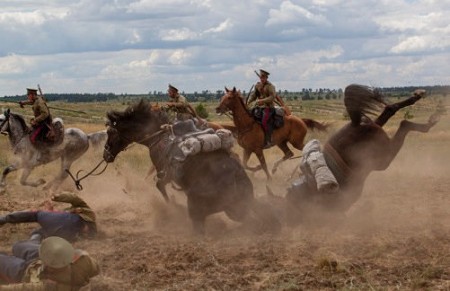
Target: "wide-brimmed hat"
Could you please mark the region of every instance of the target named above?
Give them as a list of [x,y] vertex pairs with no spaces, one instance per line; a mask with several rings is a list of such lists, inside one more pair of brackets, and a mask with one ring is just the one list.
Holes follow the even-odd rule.
[[69,242],[64,239],[60,237],[53,236],[47,238],[43,240],[39,248],[39,256],[44,265],[49,267],[56,268],[62,268],[68,266],[72,262],[74,255],[75,251],[73,247]]

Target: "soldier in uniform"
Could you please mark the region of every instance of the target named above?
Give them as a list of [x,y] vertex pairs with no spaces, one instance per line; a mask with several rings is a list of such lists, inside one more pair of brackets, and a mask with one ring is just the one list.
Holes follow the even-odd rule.
[[[96,261],[86,252],[82,250],[76,249],[67,241],[59,237],[48,237],[39,244],[24,244],[20,241],[13,246],[13,256],[0,254],[0,278],[11,285],[0,285],[0,290],[40,290],[44,291],[59,290],[83,290],[89,288],[90,279],[99,274],[99,267]],[[38,253],[38,258],[28,256],[31,253]]]
[[38,95],[36,89],[27,89],[27,94],[28,100],[24,101],[20,101],[19,103],[22,108],[26,105],[32,105],[32,109],[35,117],[31,119],[31,123],[32,129],[30,135],[30,139],[33,144],[35,144],[37,140],[42,142],[47,141],[46,137],[52,125],[52,118],[46,103],[42,96]]
[[248,102],[250,103],[255,102],[254,107],[258,110],[262,110],[262,126],[264,130],[265,134],[264,148],[268,148],[272,146],[271,138],[273,130],[273,116],[275,112],[274,105],[276,93],[275,86],[268,81],[269,72],[261,69],[259,75],[260,81],[255,86],[255,90],[250,94]]
[[[170,84],[168,86],[169,103],[168,101],[164,106],[169,112],[175,114],[176,120],[183,121],[196,117],[196,113],[183,95],[179,94],[177,88]],[[174,118],[170,121],[174,121]]]
[[[51,236],[58,236],[70,241],[74,241],[81,237],[85,237],[92,238],[97,234],[96,217],[93,211],[83,199],[72,193],[64,192],[60,194],[52,196],[51,201],[48,201],[48,210],[28,211],[23,211],[13,212],[4,216],[0,216],[0,227],[7,223],[16,223],[37,222],[41,228],[34,230],[31,237],[38,240]],[[53,210],[52,201],[57,202],[62,202],[71,204],[71,206],[63,211],[57,211]]]

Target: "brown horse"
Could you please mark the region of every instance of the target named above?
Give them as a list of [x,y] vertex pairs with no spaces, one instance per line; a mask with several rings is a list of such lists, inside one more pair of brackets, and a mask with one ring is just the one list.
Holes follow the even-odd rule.
[[[262,126],[256,122],[245,104],[240,92],[234,88],[231,90],[225,88],[226,92],[216,110],[217,113],[224,113],[231,111],[233,116],[233,120],[237,130],[237,139],[239,144],[244,150],[243,162],[246,169],[256,171],[262,168],[265,172],[269,180],[271,176],[268,170],[263,152],[264,142],[264,132]],[[289,159],[294,155],[286,143],[290,142],[297,150],[302,150],[304,145],[304,140],[308,128],[325,131],[327,126],[311,119],[304,119],[291,115],[285,117],[284,125],[280,128],[274,130],[272,137],[272,142],[276,145],[283,151],[284,156],[275,163],[271,173],[275,173],[280,163]],[[255,153],[260,163],[258,167],[249,167],[247,164],[252,153]]]
[[[406,136],[410,131],[427,132],[439,121],[439,110],[431,115],[427,123],[420,124],[405,120],[401,121],[400,126],[391,139],[382,128],[395,113],[402,108],[412,105],[425,96],[425,90],[416,90],[412,96],[403,101],[388,105],[383,100],[383,96],[380,91],[366,86],[353,84],[346,87],[345,92],[344,102],[351,121],[332,136],[325,144],[323,151],[327,164],[339,183],[339,191],[335,193],[319,193],[316,188],[310,187],[308,183],[294,182],[288,191],[287,197],[288,211],[292,223],[308,217],[312,205],[317,205],[325,209],[344,213],[358,200],[361,195],[366,178],[373,171],[382,171],[387,169],[402,147]],[[385,105],[383,111],[376,119],[371,120],[367,114],[376,113],[381,105]]]

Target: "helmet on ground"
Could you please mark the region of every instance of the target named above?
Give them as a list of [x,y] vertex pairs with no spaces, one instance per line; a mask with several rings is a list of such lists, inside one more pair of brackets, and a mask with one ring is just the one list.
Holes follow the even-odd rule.
[[39,251],[39,255],[44,265],[49,267],[56,268],[62,268],[68,266],[72,262],[75,251],[73,247],[69,242],[62,238],[53,236],[54,237],[49,237],[43,240],[40,246]]

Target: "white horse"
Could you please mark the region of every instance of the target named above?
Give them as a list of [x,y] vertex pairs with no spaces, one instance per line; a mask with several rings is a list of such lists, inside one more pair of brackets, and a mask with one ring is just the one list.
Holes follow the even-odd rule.
[[[0,132],[8,136],[14,154],[18,157],[15,162],[4,169],[0,182],[0,186],[6,186],[5,177],[11,172],[21,169],[23,170],[20,180],[21,185],[36,187],[46,183],[45,179],[40,179],[31,182],[27,180],[32,170],[37,166],[46,164],[60,158],[61,162],[60,172],[55,178],[44,186],[44,189],[56,190],[68,175],[67,170],[69,170],[73,162],[82,156],[89,149],[89,140],[94,145],[106,141],[106,131],[101,131],[89,134],[84,133],[83,131],[77,128],[68,128],[64,130],[64,136],[62,142],[50,145],[43,149],[34,146],[30,140],[28,127],[24,119],[21,115],[12,113],[7,109],[4,114],[0,114]],[[60,122],[62,127],[62,119],[56,118],[53,123]]]

